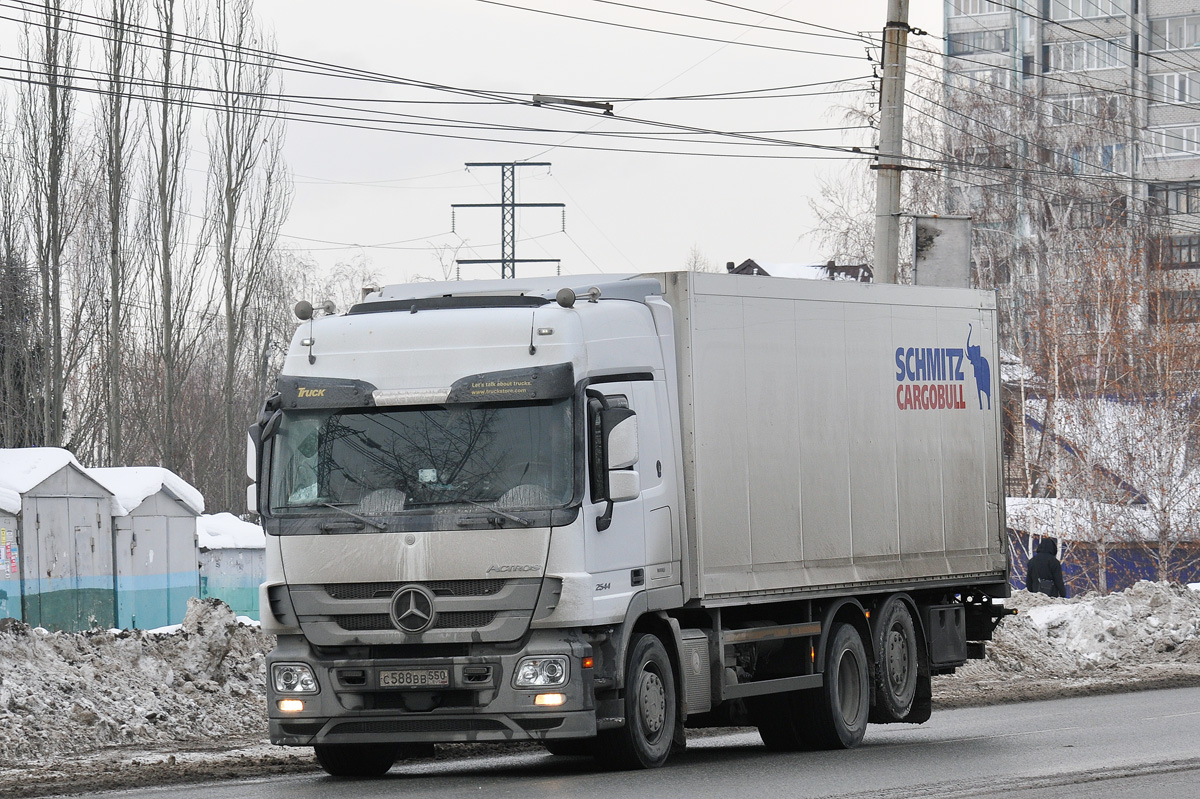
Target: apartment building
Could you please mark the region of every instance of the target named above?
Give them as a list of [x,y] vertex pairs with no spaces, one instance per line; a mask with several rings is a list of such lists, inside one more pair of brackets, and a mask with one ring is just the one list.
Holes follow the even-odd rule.
[[1200,323],[1200,0],[947,0],[945,7],[945,94],[948,116],[949,181],[952,212],[973,214],[977,229],[977,260],[990,271],[980,279],[1006,290],[1026,281],[1072,275],[1072,247],[1095,244],[1095,231],[1104,228],[1141,256],[1151,287],[1143,312],[1151,324],[1164,317]]

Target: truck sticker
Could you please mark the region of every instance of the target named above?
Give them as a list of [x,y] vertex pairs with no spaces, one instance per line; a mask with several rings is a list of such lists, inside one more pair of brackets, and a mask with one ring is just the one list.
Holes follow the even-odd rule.
[[965,387],[967,380],[967,371],[964,367],[964,360],[969,363],[971,375],[974,381],[980,410],[984,410],[984,398],[989,411],[991,407],[991,389],[990,364],[982,354],[981,344],[970,344],[974,326],[969,324],[964,348],[924,347],[897,347],[895,354],[896,379],[898,383],[896,394],[897,407],[901,410],[965,410],[967,406]]

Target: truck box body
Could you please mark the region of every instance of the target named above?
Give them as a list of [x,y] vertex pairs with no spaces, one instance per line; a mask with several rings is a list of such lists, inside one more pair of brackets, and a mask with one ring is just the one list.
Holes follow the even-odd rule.
[[[694,566],[692,595],[708,603],[741,603],[756,597],[853,585],[958,580],[1005,571],[999,415],[991,404],[1000,400],[989,364],[999,364],[994,293],[966,290],[686,273],[660,276],[674,315],[688,540]],[[980,347],[983,373],[972,369],[967,348]]]
[[625,766],[661,766],[686,725],[755,724],[771,749],[855,746],[869,721],[924,721],[930,709],[930,678],[978,656],[1003,612],[991,600],[1007,596],[1008,559],[1004,535],[995,296],[987,292],[696,273],[662,273],[401,285],[378,290],[343,315],[303,313],[277,386],[252,429],[252,501],[268,534],[261,624],[279,640],[267,663],[271,740],[282,745],[313,746],[323,767],[339,776],[383,773],[403,746],[448,741],[543,740],[552,751],[587,751]]

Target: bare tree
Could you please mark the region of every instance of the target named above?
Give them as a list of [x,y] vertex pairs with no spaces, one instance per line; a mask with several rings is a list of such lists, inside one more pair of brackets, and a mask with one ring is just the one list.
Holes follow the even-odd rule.
[[689,271],[706,272],[714,272],[719,271],[718,267],[699,249],[698,245],[693,244],[689,251],[684,268]]
[[[46,356],[39,316],[38,269],[29,262],[22,232],[26,202],[17,168],[16,145],[6,129],[0,133],[0,447],[26,447],[38,445],[44,441],[43,415],[41,405],[49,395],[43,383],[46,373],[40,361]],[[0,118],[8,116],[0,107]]]
[[161,371],[160,404],[155,415],[159,463],[176,471],[182,459],[178,425],[180,409],[179,397],[203,329],[190,318],[200,300],[203,254],[209,231],[203,226],[196,242],[187,242],[188,191],[184,173],[187,162],[193,79],[197,64],[186,33],[199,27],[195,19],[188,20],[188,7],[177,0],[153,0],[153,14],[158,28],[149,40],[154,52],[149,71],[155,98],[147,103],[147,137],[149,141],[148,190],[143,223],[151,293],[150,321]]
[[101,198],[106,224],[99,229],[107,250],[108,280],[107,304],[108,310],[106,350],[105,356],[107,443],[104,461],[112,465],[123,465],[122,353],[128,318],[126,303],[133,281],[133,249],[129,227],[129,209],[131,189],[130,171],[137,143],[137,129],[132,116],[135,105],[131,96],[138,67],[137,49],[142,5],[134,0],[109,0],[106,11],[109,34],[103,41],[104,91],[99,102],[99,144],[103,191]]
[[41,337],[48,347],[48,357],[43,359],[43,443],[54,447],[63,444],[66,375],[63,353],[62,294],[63,254],[73,222],[72,189],[74,102],[72,87],[75,52],[74,38],[64,0],[45,0],[39,10],[27,12],[21,45],[24,73],[18,96],[23,163],[30,191],[27,200],[34,257],[40,271],[42,297]]
[[[254,20],[252,0],[214,0],[212,31],[215,44],[213,105],[214,111],[209,131],[209,214],[215,225],[225,338],[225,351],[222,398],[224,417],[221,438],[223,460],[228,467],[222,493],[222,506],[231,507],[241,485],[241,449],[246,412],[237,391],[240,358],[255,297],[262,288],[280,229],[289,209],[291,189],[282,158],[282,127],[273,115],[278,105],[272,58],[265,54],[269,46]],[[241,365],[252,370],[252,362]]]
[[[819,179],[819,196],[808,201],[817,223],[806,233],[822,245],[827,259],[845,263],[874,265],[875,195],[875,173],[866,159],[848,162],[838,174]],[[942,122],[932,95],[939,94],[940,69],[932,62],[933,54],[920,41],[909,44],[909,88],[905,121],[905,154],[911,159],[911,165],[919,167],[927,160],[941,160]],[[933,172],[913,170],[905,172],[902,188],[901,242],[907,241],[911,233],[911,214],[935,213],[942,210],[944,190],[940,177]],[[856,92],[852,103],[834,109],[848,127],[878,128],[877,109],[871,105],[872,97],[869,93]],[[898,280],[910,279],[912,264],[901,244]]]
[[457,262],[458,254],[466,242],[460,239],[459,243],[453,244],[444,243],[439,245],[434,245],[430,241],[431,251],[431,258],[437,263],[439,275],[435,276],[428,276],[420,274],[414,274],[411,279],[413,282],[436,281],[448,281],[461,279],[460,270]]

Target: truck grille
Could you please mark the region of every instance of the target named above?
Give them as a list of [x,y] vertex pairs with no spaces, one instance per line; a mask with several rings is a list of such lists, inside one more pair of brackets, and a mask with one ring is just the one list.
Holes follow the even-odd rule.
[[[431,581],[420,583],[438,596],[466,597],[471,596],[490,596],[499,593],[505,586],[508,580],[498,579],[486,579],[482,580],[463,580]],[[345,583],[324,585],[324,589],[331,598],[342,600],[358,600],[389,597],[408,582],[372,582],[370,583]]]
[[[474,629],[489,626],[498,614],[493,611],[462,611],[439,613],[434,625],[429,630]],[[354,614],[336,616],[335,621],[342,629],[350,631],[374,631],[395,629],[388,614]]]

